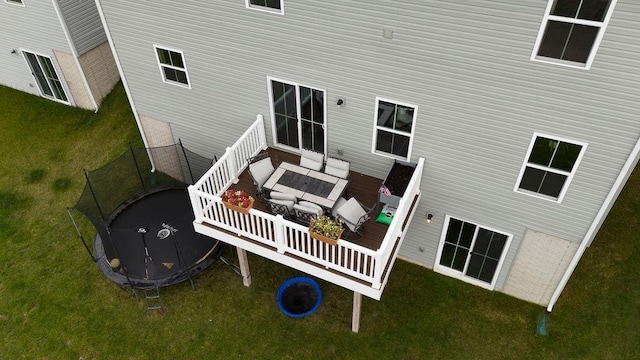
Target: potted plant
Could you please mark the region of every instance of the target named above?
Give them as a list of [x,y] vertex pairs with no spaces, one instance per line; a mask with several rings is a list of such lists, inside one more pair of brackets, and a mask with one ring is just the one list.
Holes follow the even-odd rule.
[[248,195],[245,191],[229,189],[223,193],[222,197],[222,201],[224,205],[228,208],[241,213],[247,214],[252,207],[254,203],[254,198]]
[[309,232],[311,237],[318,240],[328,243],[335,246],[343,231],[343,224],[337,219],[324,215],[314,215],[310,221]]

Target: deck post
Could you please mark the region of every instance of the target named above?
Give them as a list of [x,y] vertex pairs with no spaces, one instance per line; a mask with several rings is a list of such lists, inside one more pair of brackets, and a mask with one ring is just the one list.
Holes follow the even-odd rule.
[[362,300],[362,294],[359,293],[354,291],[353,305],[352,324],[352,331],[356,333],[360,332],[359,331],[360,323],[360,316]]
[[251,278],[246,250],[236,246],[237,251],[238,259],[243,282],[243,285],[247,287],[251,285]]

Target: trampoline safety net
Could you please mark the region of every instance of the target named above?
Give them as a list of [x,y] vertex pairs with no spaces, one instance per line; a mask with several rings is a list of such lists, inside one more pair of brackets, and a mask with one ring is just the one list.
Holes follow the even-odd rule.
[[[82,194],[73,208],[84,214],[95,224],[104,223],[110,215],[116,213],[117,209],[136,196],[147,193],[156,189],[183,184],[192,184],[205,174],[215,160],[206,158],[188,150],[180,142],[173,145],[152,148],[136,147],[131,147],[119,157],[99,169],[85,172],[86,184]],[[150,158],[153,159],[154,172],[152,165]]]

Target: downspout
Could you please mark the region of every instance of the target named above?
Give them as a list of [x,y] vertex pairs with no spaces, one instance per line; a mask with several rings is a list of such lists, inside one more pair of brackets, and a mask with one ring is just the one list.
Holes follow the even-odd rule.
[[547,307],[547,311],[551,312],[554,306],[565,287],[569,279],[575,270],[579,261],[599,230],[609,212],[622,189],[638,162],[640,153],[640,137],[636,143],[606,198],[581,243],[553,294]]
[[107,38],[116,63],[120,76],[122,82],[135,119],[149,158],[152,168],[151,172],[155,171],[155,165],[149,149],[150,147],[143,127],[136,107],[131,94],[121,63],[117,54],[113,39],[112,38],[107,21],[102,8],[100,0],[95,0],[99,15],[106,33]]
[[89,96],[91,103],[94,108],[94,113],[98,113],[98,106],[93,93],[88,83],[87,79],[79,61],[79,56],[77,50],[73,41],[69,30],[64,19],[61,9],[59,5],[58,0],[52,0],[53,5],[58,16],[64,33],[68,43],[71,49],[75,64],[80,71],[80,75],[83,83],[90,96]]

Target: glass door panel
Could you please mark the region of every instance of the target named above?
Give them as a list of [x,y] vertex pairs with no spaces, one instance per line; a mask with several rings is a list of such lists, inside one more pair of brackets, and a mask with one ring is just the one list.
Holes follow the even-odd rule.
[[276,142],[282,144],[295,148],[299,148],[298,123],[297,114],[296,87],[293,85],[275,81],[272,81],[272,96],[275,127],[276,127]]
[[316,90],[306,87],[300,87],[301,120],[302,140],[302,148],[313,150],[324,154],[324,91]]

